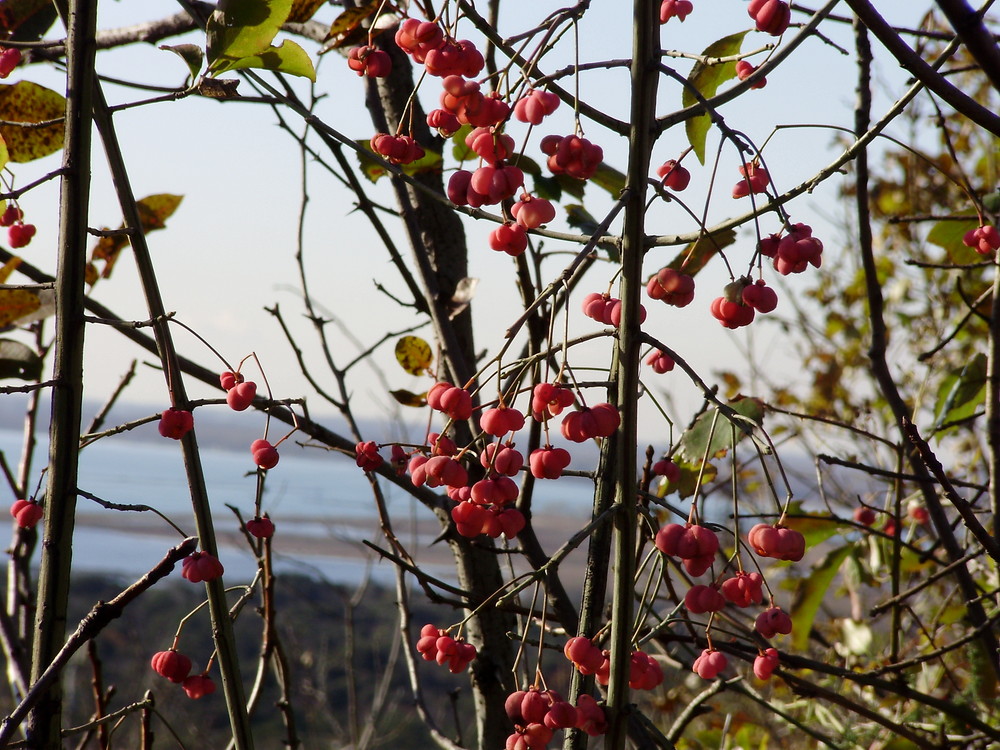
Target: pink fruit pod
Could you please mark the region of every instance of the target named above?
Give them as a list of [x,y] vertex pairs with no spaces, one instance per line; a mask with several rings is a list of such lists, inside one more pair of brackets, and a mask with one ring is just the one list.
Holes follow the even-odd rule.
[[258,467],[265,470],[270,470],[276,466],[280,457],[278,451],[269,441],[262,439],[256,439],[251,445],[250,449],[253,460]]
[[678,547],[681,539],[684,535],[686,531],[686,526],[673,523],[662,527],[656,534],[654,542],[656,547],[664,554],[670,556],[678,556]]
[[789,26],[791,13],[788,3],[783,0],[751,0],[748,7],[748,14],[754,19],[757,30],[779,37]]
[[433,456],[422,467],[426,474],[426,484],[430,487],[438,487],[444,485],[451,487],[460,487],[468,484],[468,475],[466,469],[456,460],[448,456]]
[[520,708],[520,712],[522,716],[527,723],[542,723],[549,709],[550,703],[546,691],[540,691],[532,685],[525,694],[522,700]]
[[553,220],[556,214],[555,208],[549,200],[534,197],[527,193],[523,193],[518,201],[513,204],[511,212],[518,224],[528,229],[534,229]]
[[251,404],[256,395],[257,385],[252,381],[245,381],[236,384],[228,391],[226,400],[230,408],[236,411],[242,411],[247,409]]
[[173,682],[179,684],[183,682],[190,672],[192,664],[189,658],[175,650],[157,652],[151,659],[151,667],[155,672]]
[[20,50],[16,48],[4,48],[0,53],[0,79],[7,78],[17,65],[21,62],[22,54]]
[[576,708],[571,704],[565,701],[553,701],[543,721],[544,725],[554,730],[558,729],[575,728],[578,719]]
[[679,272],[669,267],[664,267],[647,282],[647,293],[651,298],[660,300],[667,304],[678,307],[684,307],[693,300],[695,286],[693,277]]
[[758,679],[765,680],[770,679],[774,670],[779,664],[779,654],[777,650],[773,648],[768,648],[756,657],[753,666],[753,672]]
[[503,536],[508,540],[513,539],[523,530],[526,525],[526,520],[523,514],[515,508],[506,508],[499,511],[494,510]]
[[654,463],[651,469],[652,473],[657,476],[664,476],[670,483],[675,483],[679,481],[681,477],[681,471],[679,466],[671,459],[662,459]]
[[216,691],[216,686],[213,680],[207,674],[201,674],[197,675],[192,675],[184,679],[182,683],[182,687],[186,695],[193,700],[199,699]]
[[765,638],[771,638],[778,634],[782,634],[786,635],[792,632],[793,624],[790,616],[779,607],[772,607],[759,614],[755,621],[755,628],[759,634]]
[[532,417],[538,421],[544,421],[550,417],[560,414],[564,408],[571,406],[575,403],[575,396],[571,390],[556,384],[548,383],[540,383],[533,388],[532,401]]
[[748,325],[752,322],[755,316],[755,309],[748,305],[731,301],[723,297],[718,297],[711,302],[710,312],[725,328],[734,329]]
[[[742,81],[750,77],[756,71],[756,67],[751,63],[745,60],[741,60],[736,63],[736,70],[737,78]],[[753,82],[750,87],[752,89],[761,89],[766,85],[767,81],[766,77],[761,77]]]
[[725,607],[726,600],[716,587],[699,584],[690,588],[686,594],[684,600],[685,607],[693,614],[701,614],[719,611]]
[[158,430],[161,436],[177,440],[181,438],[193,429],[193,416],[191,412],[186,410],[172,408],[162,412],[160,420],[158,424]]
[[469,202],[467,197],[471,182],[472,173],[467,170],[457,170],[449,179],[446,191],[448,197],[455,205],[468,205]]
[[710,569],[715,559],[715,555],[707,555],[690,558],[686,558],[682,560],[682,565],[690,576],[695,577],[702,575]]
[[494,128],[480,127],[473,130],[466,136],[465,141],[466,145],[491,166],[496,166],[498,162],[507,159],[514,153],[516,146],[512,137],[502,133],[497,133]]
[[519,256],[526,251],[528,243],[528,236],[523,226],[513,222],[505,222],[490,233],[488,240],[489,247],[496,251],[503,252],[513,257]]
[[246,530],[252,536],[259,539],[266,539],[272,537],[275,531],[275,526],[269,517],[257,517],[246,522]]
[[752,307],[758,312],[767,314],[776,308],[778,300],[777,295],[774,290],[766,285],[763,279],[758,279],[756,283],[746,286],[742,292],[742,299],[745,305]]
[[524,97],[516,102],[513,109],[513,114],[516,120],[534,125],[540,124],[545,116],[552,114],[559,107],[560,99],[556,94],[540,90],[533,89]]
[[689,0],[662,0],[659,13],[660,23],[665,24],[672,18],[676,17],[679,21],[683,22],[688,14],[693,11],[693,3]]
[[364,441],[356,444],[356,465],[364,471],[368,472],[377,470],[385,461],[378,452],[378,444],[373,441]]
[[963,236],[963,244],[973,249],[978,253],[982,255],[990,255],[1000,248],[1000,233],[994,226],[986,224],[968,232]]
[[657,169],[657,175],[661,178],[663,186],[676,192],[682,191],[688,187],[691,177],[690,172],[675,160],[672,159],[667,161]]
[[526,723],[521,715],[520,710],[521,703],[528,691],[518,690],[506,696],[505,705],[505,711],[512,723],[519,725],[523,725]]
[[652,690],[663,682],[663,674],[662,669],[657,661],[641,650],[632,651],[630,659],[630,673],[629,684],[632,689],[641,690]]
[[714,650],[706,649],[695,660],[692,666],[692,671],[704,679],[715,679],[719,673],[725,669],[728,663],[726,656],[720,652]]
[[449,137],[460,129],[461,124],[453,113],[442,108],[440,109],[435,109],[429,112],[426,119],[428,126],[437,130],[442,137]]
[[203,551],[192,553],[182,561],[182,577],[193,583],[210,581],[222,576],[224,572],[223,564],[214,556]]
[[18,527],[24,529],[30,529],[35,527],[44,514],[43,508],[37,503],[23,499],[17,499],[11,506],[10,513]]
[[483,533],[484,526],[488,523],[490,512],[483,506],[469,501],[457,504],[451,511],[452,518],[456,525],[457,532],[462,536],[468,538],[474,538]]
[[760,573],[740,571],[738,573],[721,584],[721,594],[728,601],[738,607],[747,607],[753,604],[758,604],[762,601],[763,595],[762,587],[763,579]]
[[547,446],[534,450],[529,456],[529,467],[533,477],[539,479],[558,479],[571,462],[571,455],[564,449]]
[[577,698],[577,728],[585,732],[590,736],[597,736],[605,734],[608,728],[607,720],[604,710],[591,695],[583,694]]
[[653,350],[646,358],[645,363],[651,367],[653,371],[659,374],[663,374],[670,371],[674,368],[675,364],[674,360],[664,352],[657,350]]
[[715,532],[704,526],[693,524],[689,524],[682,535],[678,540],[676,555],[683,559],[689,559],[715,555],[719,548],[719,541]]
[[576,667],[581,674],[588,675],[593,674],[600,668],[604,661],[604,657],[600,649],[594,645],[591,639],[581,636],[569,638],[564,646],[564,654]]
[[525,422],[524,415],[520,412],[502,405],[498,407],[485,410],[480,419],[480,425],[484,432],[497,437],[501,437],[509,432],[515,432],[523,427]]

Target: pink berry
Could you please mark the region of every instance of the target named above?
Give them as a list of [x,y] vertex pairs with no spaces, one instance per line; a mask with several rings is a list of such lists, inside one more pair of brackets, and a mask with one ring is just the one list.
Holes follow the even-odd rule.
[[206,552],[201,551],[193,553],[184,559],[182,565],[182,577],[193,583],[198,583],[213,580],[223,575],[224,571],[222,563],[214,556]]
[[11,505],[10,512],[16,523],[19,528],[28,529],[33,528],[44,515],[43,509],[38,503],[23,499],[18,499]]
[[8,235],[9,243],[12,248],[20,248],[28,245],[36,232],[36,227],[32,224],[25,224],[21,222],[17,222],[8,227]]
[[268,517],[258,517],[246,522],[246,528],[248,533],[255,538],[269,538],[273,536],[275,529],[274,523]]
[[676,192],[683,191],[689,185],[691,177],[690,172],[675,160],[672,159],[667,161],[657,169],[657,174],[662,180],[663,186]]
[[0,79],[7,78],[17,65],[21,62],[22,54],[18,48],[4,48],[0,53]]
[[277,450],[269,441],[262,439],[257,439],[251,444],[250,449],[255,464],[260,468],[266,470],[274,468],[279,460],[279,455]]
[[183,680],[182,687],[187,696],[192,699],[196,700],[215,692],[216,686],[213,680],[208,675],[202,674],[200,675],[192,675]]
[[238,411],[246,410],[251,404],[256,395],[257,386],[253,381],[237,382],[228,392],[226,400],[231,409]]
[[191,412],[186,410],[172,408],[162,412],[160,420],[158,424],[158,430],[161,436],[173,439],[178,440],[193,429],[193,416]]
[[155,672],[175,683],[182,683],[189,675],[192,664],[189,658],[173,649],[172,650],[157,652],[151,659],[151,666]]

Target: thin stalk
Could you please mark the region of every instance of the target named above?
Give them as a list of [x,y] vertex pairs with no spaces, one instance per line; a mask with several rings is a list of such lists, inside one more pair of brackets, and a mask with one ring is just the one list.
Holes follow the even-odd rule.
[[622,319],[619,328],[617,366],[617,402],[622,420],[618,435],[613,468],[615,480],[614,546],[613,604],[610,635],[611,669],[608,693],[610,723],[607,748],[624,748],[628,726],[629,686],[634,600],[635,541],[637,532],[636,494],[637,480],[635,463],[637,434],[640,353],[642,340],[640,329],[640,299],[643,291],[642,264],[645,251],[645,207],[651,149],[655,138],[655,106],[660,52],[658,14],[659,4],[651,0],[634,0],[634,14],[631,74],[631,119],[629,131],[629,156],[626,180],[630,193],[624,212],[621,279],[619,289],[622,302]]
[[[170,394],[172,406],[186,410],[190,405],[186,394],[179,361],[175,352],[163,303],[141,221],[137,204],[111,117],[101,89],[95,85],[95,105],[93,115],[102,138],[113,180],[123,213],[125,226],[132,230],[129,235],[139,276],[153,328],[156,345]],[[205,583],[217,657],[236,750],[251,750],[254,746],[249,724],[243,685],[225,591],[224,581],[221,577]],[[191,429],[180,441],[185,469],[201,550],[218,557],[218,549],[195,429]]]
[[[30,682],[36,683],[56,657],[64,643],[72,564],[72,545],[75,520],[79,441],[83,394],[84,300],[92,135],[91,116],[95,50],[93,42],[96,25],[96,0],[71,0],[63,15],[67,29],[67,69],[66,128],[61,185],[55,333],[54,378],[43,550],[40,567]],[[62,709],[62,689],[55,680],[29,713],[26,730],[28,747],[56,750],[61,747]]]

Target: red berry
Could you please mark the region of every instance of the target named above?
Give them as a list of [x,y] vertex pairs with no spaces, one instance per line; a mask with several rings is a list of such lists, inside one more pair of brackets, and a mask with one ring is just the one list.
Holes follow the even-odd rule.
[[651,469],[653,474],[657,476],[663,476],[671,483],[675,483],[679,481],[681,477],[681,472],[680,468],[673,460],[667,459],[662,459],[654,463]]
[[688,0],[662,0],[659,16],[661,24],[664,24],[672,18],[677,17],[682,23],[685,19],[693,10],[693,4]]
[[158,424],[158,430],[161,436],[173,439],[178,440],[193,429],[193,416],[191,412],[186,410],[172,408],[162,412],[160,420]]
[[527,229],[534,229],[555,219],[556,212],[551,202],[545,199],[532,197],[529,193],[523,193],[520,197],[519,201],[515,202],[511,209],[511,213],[519,224]]
[[233,410],[240,411],[246,410],[251,404],[256,395],[257,385],[252,381],[247,381],[243,382],[238,382],[231,387],[227,394],[227,403]]
[[269,538],[273,536],[275,529],[274,523],[268,517],[258,517],[246,522],[246,528],[248,533],[255,538]]
[[526,96],[515,103],[513,110],[514,117],[519,121],[536,125],[540,124],[545,116],[553,113],[560,103],[560,98],[556,94],[532,89]]
[[661,300],[667,304],[678,307],[684,307],[693,300],[695,286],[693,277],[679,272],[669,267],[664,267],[647,282],[647,293],[652,299]]
[[790,616],[779,607],[772,607],[759,614],[755,621],[755,628],[762,637],[767,638],[771,638],[778,634],[790,634],[793,628],[793,624]]
[[963,244],[973,249],[978,253],[982,255],[991,255],[998,249],[1000,249],[1000,233],[993,225],[983,225],[966,233],[963,238]]
[[674,360],[667,354],[659,350],[654,350],[646,358],[645,363],[652,367],[653,371],[659,374],[663,374],[670,371],[674,368],[675,364]]
[[[736,72],[738,79],[742,81],[749,77],[756,71],[756,66],[745,60],[739,60],[735,66]],[[754,82],[750,87],[752,89],[759,89],[764,87],[767,81],[765,77],[761,77]]]
[[8,203],[4,213],[0,217],[0,226],[5,227],[9,227],[16,222],[21,221],[23,217],[23,213],[15,203]]
[[777,296],[774,290],[766,285],[763,279],[758,279],[756,283],[745,286],[742,291],[742,299],[744,304],[754,308],[757,312],[764,313],[768,313],[774,310],[778,301]]
[[348,55],[348,66],[360,76],[379,77],[387,77],[392,69],[391,59],[386,52],[370,46],[365,45],[352,48]]
[[728,661],[725,655],[720,652],[709,649],[704,649],[700,656],[696,658],[692,666],[692,671],[704,679],[713,679],[722,671],[726,668]]
[[382,457],[378,452],[378,445],[374,441],[358,442],[356,448],[356,464],[366,472],[375,471],[385,462]]
[[25,224],[19,221],[8,227],[8,237],[11,248],[20,248],[28,245],[36,232],[36,227],[32,224]]
[[754,194],[765,193],[770,183],[770,176],[765,168],[756,163],[752,162],[742,165],[738,170],[743,179],[734,186],[732,193],[733,198],[737,198],[744,197],[752,193]]
[[213,680],[207,674],[191,675],[183,680],[182,687],[189,698],[196,700],[215,692],[216,686]]
[[657,174],[662,180],[663,186],[676,192],[683,191],[689,185],[691,177],[690,172],[675,160],[672,159],[667,161],[657,169]]
[[501,437],[509,432],[515,432],[524,426],[525,418],[521,412],[502,405],[499,407],[485,410],[480,417],[480,426],[485,433],[497,437]]
[[220,374],[219,379],[221,387],[226,391],[230,391],[233,387],[245,381],[241,373],[230,371],[225,371]]
[[160,675],[175,683],[182,683],[189,674],[192,664],[189,658],[173,649],[172,650],[157,652],[151,659],[151,665],[154,671]]
[[763,595],[762,587],[763,579],[760,573],[741,571],[721,584],[721,593],[726,600],[738,607],[747,607],[753,604],[758,604],[762,601]]
[[606,716],[603,709],[591,695],[583,694],[577,698],[577,723],[576,727],[591,736],[606,734],[608,727]]
[[755,658],[753,669],[755,676],[762,680],[769,680],[773,671],[779,664],[779,655],[776,649],[772,648],[768,648]]
[[251,444],[250,449],[255,464],[262,469],[267,470],[274,468],[279,460],[279,455],[277,450],[269,441],[262,439],[257,439]]
[[577,636],[567,640],[563,650],[566,657],[584,675],[594,674],[603,665],[604,657],[602,651],[594,645],[591,639],[581,636]]
[[716,587],[699,584],[690,588],[684,598],[685,607],[693,614],[701,614],[719,611],[725,607],[726,599]]
[[876,519],[876,512],[871,508],[863,506],[859,506],[853,510],[853,517],[855,521],[865,526],[869,526],[873,525]]
[[773,558],[781,560],[800,561],[805,552],[805,539],[800,532],[780,526],[774,526],[761,523],[756,525],[748,532],[747,540],[752,549],[760,556]]
[[184,559],[182,563],[182,577],[193,583],[197,583],[213,580],[223,575],[225,569],[217,557],[202,551],[193,553]]
[[7,78],[17,65],[21,62],[22,54],[18,48],[5,48],[0,53],[0,79]]
[[765,32],[775,36],[780,36],[787,28],[790,22],[790,6],[783,0],[751,0],[748,7],[748,13],[755,21],[757,30]]
[[505,222],[490,233],[488,241],[490,248],[496,251],[504,252],[513,257],[523,254],[528,244],[528,238],[525,228],[519,224],[512,222]]
[[18,499],[11,505],[10,512],[16,523],[19,528],[28,529],[33,528],[44,515],[43,508],[37,503],[23,499]]
[[547,446],[533,451],[529,457],[529,465],[532,475],[539,479],[558,479],[571,461],[571,455],[564,449]]

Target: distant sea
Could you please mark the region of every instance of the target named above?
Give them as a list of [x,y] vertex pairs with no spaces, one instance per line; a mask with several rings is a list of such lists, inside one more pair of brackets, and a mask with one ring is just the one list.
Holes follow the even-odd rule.
[[[323,453],[288,442],[282,445],[280,463],[267,476],[262,510],[270,514],[277,528],[274,544],[276,568],[344,583],[357,583],[368,572],[376,582],[389,583],[394,572],[386,561],[370,566],[371,555],[360,541],[367,538],[385,546],[379,527],[369,482],[348,456]],[[149,506],[155,507],[190,535],[195,531],[179,443],[153,435],[125,435],[103,439],[85,448],[80,455],[79,488],[108,502]],[[135,578],[149,569],[182,537],[158,516],[150,512],[125,512],[105,509],[91,499],[78,498],[74,551],[76,569]],[[239,508],[245,520],[253,517],[256,477],[249,452],[204,446],[201,456],[227,576],[252,577],[257,565],[238,531],[237,520],[226,504]],[[428,547],[440,529],[432,514],[390,483],[384,483],[389,509],[397,535],[414,550],[429,549],[426,563],[433,574],[451,581],[453,575],[446,544]],[[587,479],[543,485],[537,510],[560,515],[570,506],[579,511],[582,526],[591,500]],[[14,471],[20,456],[22,437],[18,430],[0,429],[0,447]],[[48,458],[44,435],[39,438],[34,465],[34,482]]]

